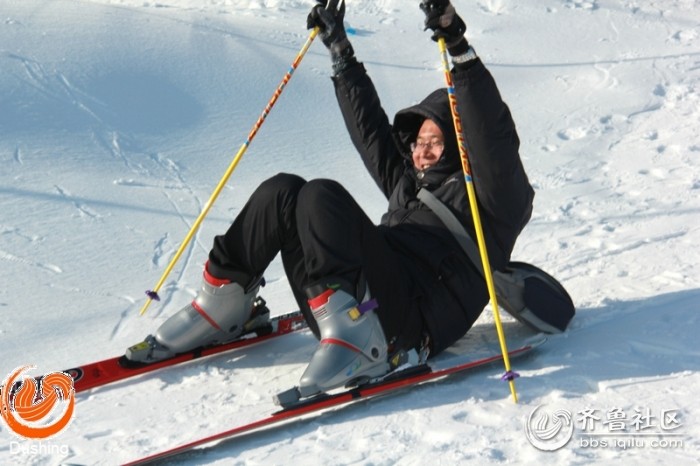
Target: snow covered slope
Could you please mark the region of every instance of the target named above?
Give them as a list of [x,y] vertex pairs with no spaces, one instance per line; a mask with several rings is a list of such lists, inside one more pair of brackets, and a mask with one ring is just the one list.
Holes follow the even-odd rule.
[[[455,1],[467,23],[469,39],[494,75],[519,127],[524,163],[537,192],[534,216],[518,243],[514,258],[540,265],[564,282],[579,308],[568,333],[552,337],[539,357],[517,361],[519,404],[512,403],[498,367],[404,394],[351,407],[323,418],[263,433],[185,458],[188,464],[613,464],[696,464],[700,440],[700,317],[700,73],[700,9],[694,0],[547,0],[523,3],[514,0]],[[147,334],[194,296],[213,236],[224,231],[259,182],[280,171],[340,180],[378,222],[386,204],[353,150],[334,100],[328,55],[320,41],[311,48],[193,241],[160,292],[164,299],[139,318],[145,289],[153,287],[306,39],[305,20],[312,0],[5,0],[0,13],[0,378],[22,364],[37,365],[33,375],[119,354]],[[20,441],[1,425],[0,464],[116,464],[240,424],[272,411],[271,395],[295,384],[314,349],[313,337],[303,333],[260,347],[78,395],[74,420],[65,433],[43,442]],[[417,0],[348,0],[346,18],[358,58],[364,62],[390,115],[443,85],[437,48],[424,31]],[[554,452],[537,451],[527,439],[524,424],[538,405],[571,412],[577,429],[571,443]],[[276,315],[295,308],[280,263],[270,267],[263,295]],[[485,347],[498,348],[489,310],[469,338]],[[610,421],[624,413],[629,433],[654,435],[617,436]],[[578,421],[587,409],[596,409],[595,438]],[[645,430],[634,428],[634,415],[650,411],[654,424]],[[514,342],[525,334],[518,324],[503,318]]]

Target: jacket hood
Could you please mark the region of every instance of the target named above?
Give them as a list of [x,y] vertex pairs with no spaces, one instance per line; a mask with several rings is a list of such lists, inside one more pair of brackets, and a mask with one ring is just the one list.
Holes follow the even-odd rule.
[[444,176],[461,169],[461,163],[459,156],[455,131],[451,113],[447,89],[442,88],[434,91],[418,104],[401,110],[395,115],[393,127],[394,137],[409,165],[413,166],[410,147],[410,143],[415,142],[419,129],[425,119],[431,119],[439,126],[444,136],[445,145],[443,155],[439,161],[429,172],[438,171]]

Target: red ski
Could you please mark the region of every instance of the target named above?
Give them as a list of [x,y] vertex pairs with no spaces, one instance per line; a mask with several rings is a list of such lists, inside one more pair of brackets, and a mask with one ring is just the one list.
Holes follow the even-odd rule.
[[[202,358],[252,345],[280,336],[298,331],[307,327],[305,320],[300,311],[271,318],[269,325],[255,331],[229,343],[198,348],[161,361],[150,363],[136,363],[129,361],[124,355],[86,364],[62,371],[70,375],[74,381],[74,388],[76,393],[105,385],[196,359]],[[4,387],[0,386],[0,393]]]
[[[127,463],[126,465],[142,465],[184,453],[213,442],[232,439],[238,436],[298,418],[302,416],[323,411],[331,408],[343,406],[359,400],[372,398],[391,393],[401,389],[436,380],[495,362],[502,361],[502,355],[498,354],[488,357],[459,364],[441,369],[433,369],[428,363],[391,374],[383,380],[332,394],[324,394],[304,400],[293,406],[281,410],[255,421],[209,436]],[[543,339],[533,343],[524,345],[509,352],[511,358],[523,355],[540,346],[547,339]]]
[[271,318],[270,325],[258,331],[228,343],[200,348],[154,363],[134,363],[127,360],[125,356],[116,357],[88,364],[63,371],[72,376],[76,393],[167,367],[176,365],[184,362],[217,354],[252,345],[306,328],[306,323],[302,314],[298,311],[293,313]]

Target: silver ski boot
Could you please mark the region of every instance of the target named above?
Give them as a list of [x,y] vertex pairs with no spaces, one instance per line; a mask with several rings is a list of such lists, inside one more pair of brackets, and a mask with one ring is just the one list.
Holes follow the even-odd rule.
[[384,375],[390,371],[388,360],[388,345],[378,317],[372,310],[372,306],[365,304],[360,306],[354,297],[342,290],[328,290],[318,296],[308,301],[320,330],[321,338],[319,346],[301,378],[297,393],[302,398],[343,386],[360,384]]
[[256,297],[262,280],[257,281],[246,291],[239,284],[213,277],[205,269],[203,282],[200,291],[194,300],[168,319],[159,327],[154,335],[150,335],[142,342],[127,349],[126,358],[133,362],[149,363],[164,359],[195,348],[216,343],[222,343],[233,340],[244,334],[265,326],[269,323],[269,312],[264,305],[257,307],[265,311],[258,313],[253,312]]

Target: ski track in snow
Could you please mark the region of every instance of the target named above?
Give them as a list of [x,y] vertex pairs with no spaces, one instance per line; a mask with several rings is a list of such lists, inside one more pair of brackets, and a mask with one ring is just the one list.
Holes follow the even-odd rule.
[[57,193],[64,199],[70,202],[75,208],[77,210],[80,217],[86,217],[90,219],[97,220],[101,218],[99,214],[95,212],[84,204],[78,201],[65,189],[57,185],[54,187]]
[[[537,193],[533,218],[518,242],[514,258],[540,265],[564,282],[579,308],[567,334],[552,336],[538,356],[514,361],[521,403],[513,405],[496,366],[459,377],[191,453],[173,464],[410,464],[697,464],[700,431],[698,319],[700,242],[700,18],[695,0],[618,3],[611,0],[551,0],[530,4],[508,0],[483,0],[456,6],[467,21],[470,40],[494,74],[518,124],[524,164]],[[163,300],[139,318],[144,289],[156,282],[204,205],[206,199],[307,36],[304,24],[311,0],[164,0],[157,2],[127,0],[27,1],[5,4],[0,29],[0,212],[0,347],[4,374],[21,364],[36,364],[38,373],[113,356],[144,337],[195,295],[213,235],[222,233],[258,183],[278,170],[341,180],[377,221],[386,206],[358,160],[336,107],[327,54],[320,43],[312,46],[218,201],[159,292]],[[308,332],[77,395],[75,419],[64,433],[42,444],[67,447],[59,453],[12,452],[9,443],[15,440],[0,423],[0,464],[116,464],[256,419],[274,410],[270,396],[296,384],[317,343]],[[388,114],[417,101],[441,83],[440,64],[416,4],[399,0],[347,0],[350,39],[376,84]],[[525,439],[524,420],[538,404],[573,411],[596,407],[602,419],[608,409],[679,409],[683,448],[584,448],[578,432],[570,444],[555,452],[539,452]],[[275,315],[296,306],[278,260],[271,265],[262,294]],[[454,352],[497,350],[492,313],[489,308]],[[530,334],[507,316],[502,316],[510,345]]]
[[0,250],[0,260],[32,267],[48,271],[55,274],[59,274],[63,272],[59,266],[51,264],[39,262],[36,262],[32,260],[16,256],[6,251]]

